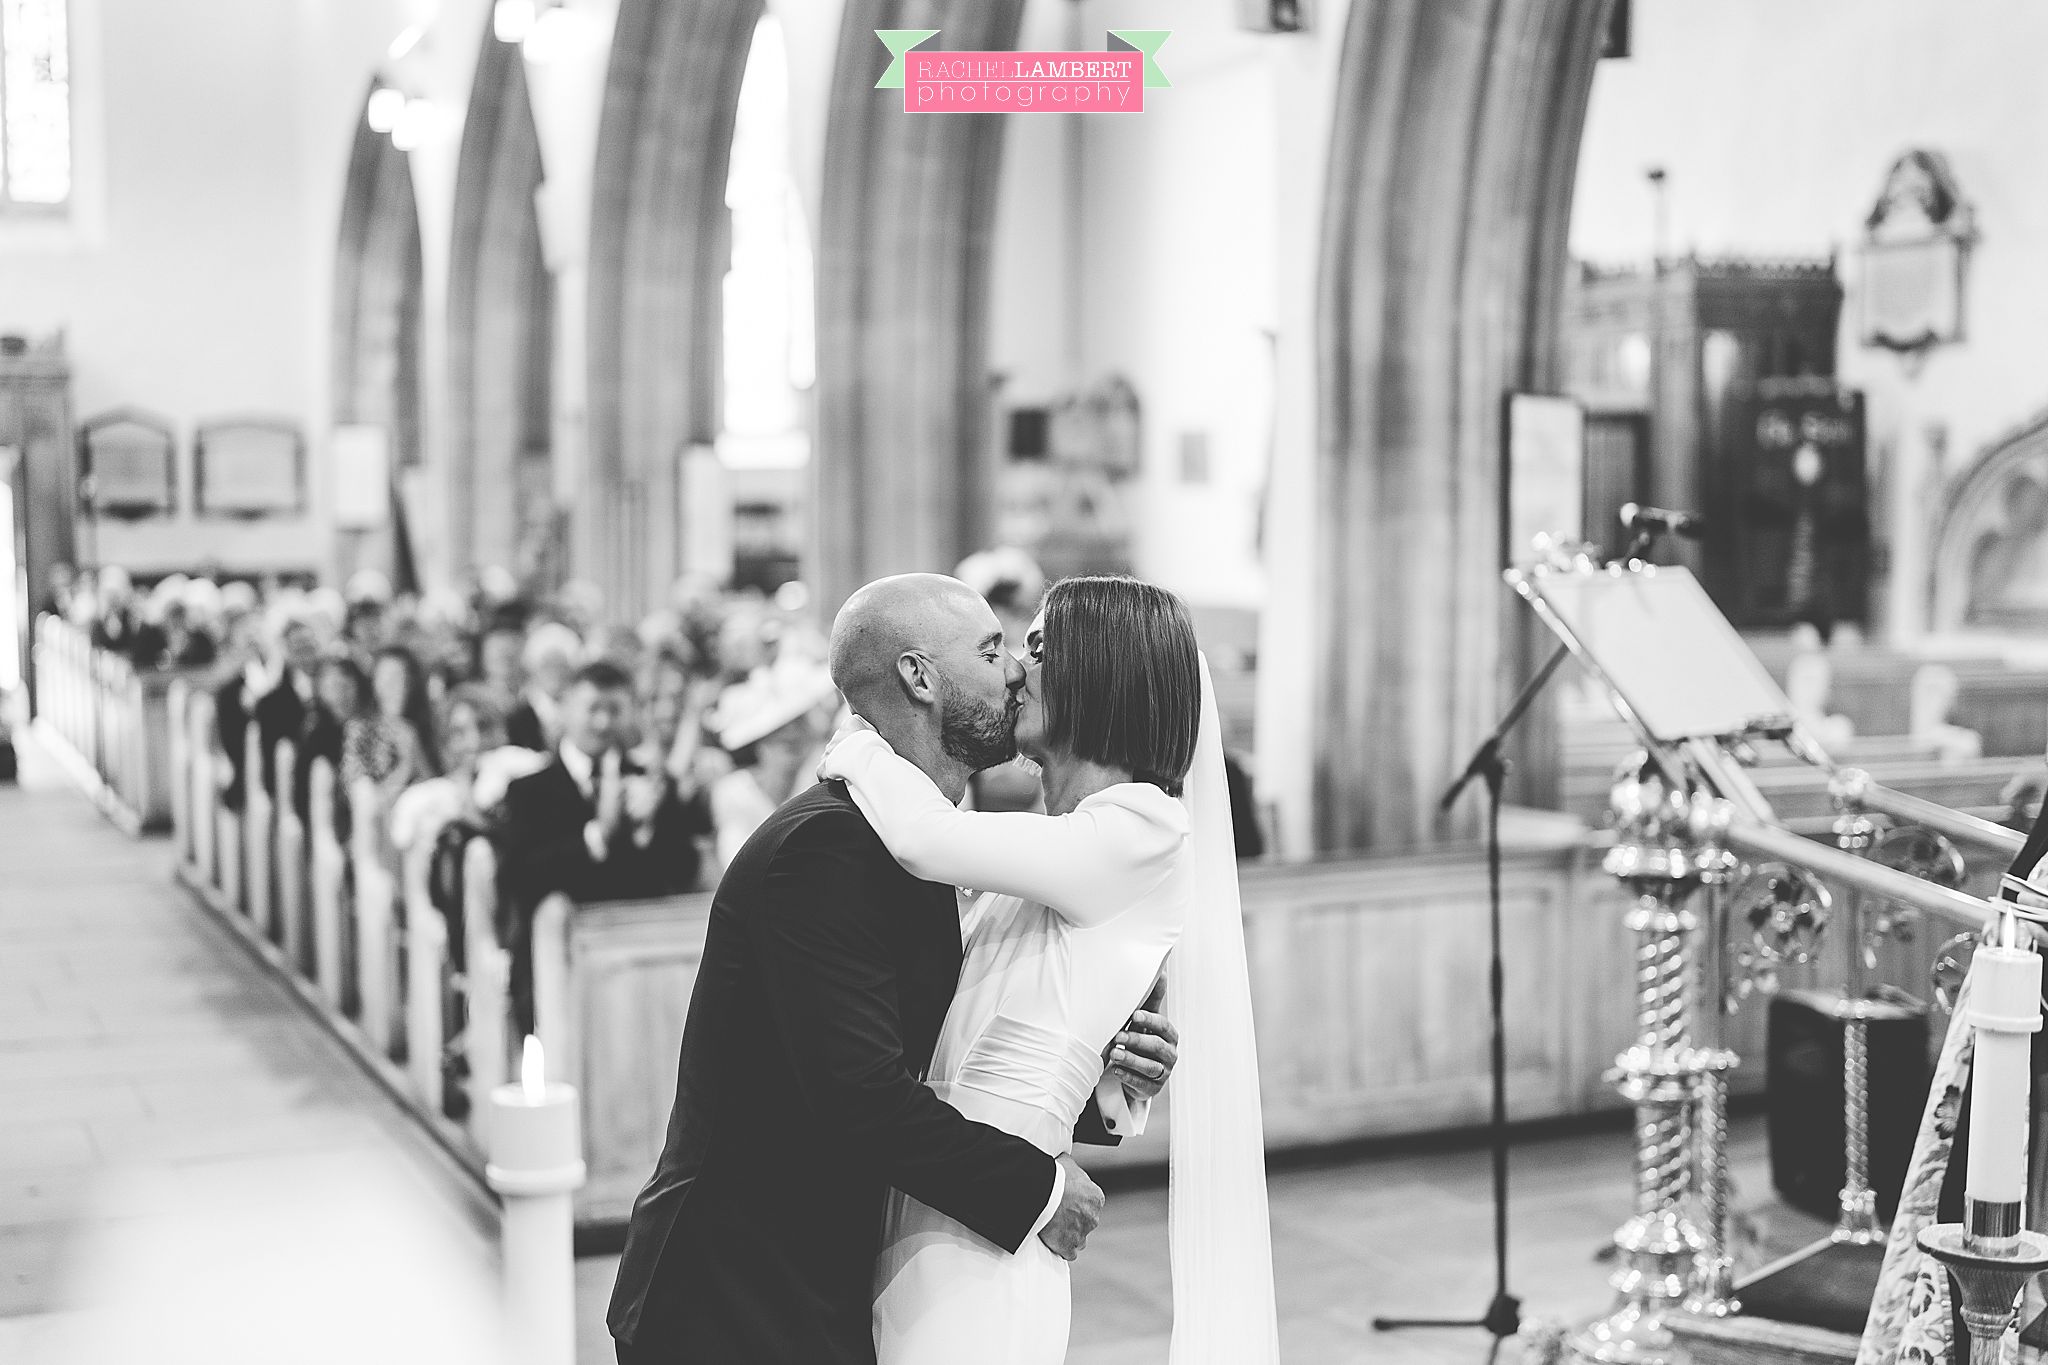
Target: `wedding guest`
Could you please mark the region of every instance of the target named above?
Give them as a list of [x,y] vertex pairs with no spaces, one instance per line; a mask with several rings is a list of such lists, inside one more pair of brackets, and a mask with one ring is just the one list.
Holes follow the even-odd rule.
[[448,974],[444,996],[444,1093],[447,1112],[458,1120],[467,1114],[465,1049],[467,964],[465,862],[471,841],[491,834],[502,817],[503,782],[486,794],[480,776],[486,763],[512,755],[521,776],[542,760],[536,753],[505,744],[503,714],[491,692],[471,683],[452,689],[441,704],[437,729],[445,773],[413,783],[392,803],[389,824],[390,840],[403,858],[424,857],[426,897],[445,925]]
[[91,642],[98,648],[126,655],[132,652],[141,623],[131,578],[125,569],[117,565],[107,565],[99,568],[94,581],[94,597],[97,612],[91,628]]
[[[311,769],[316,760],[324,759],[341,775],[348,724],[365,714],[367,685],[361,668],[346,650],[338,647],[320,659],[315,678],[315,701],[307,708],[297,740],[292,794],[293,808],[301,820],[310,823]],[[346,841],[348,830],[347,784],[338,780],[335,792],[336,836]]]
[[299,737],[315,699],[314,675],[320,660],[320,639],[309,621],[281,607],[274,618],[276,664],[270,668],[261,657],[248,660],[240,676],[228,679],[216,692],[216,730],[229,769],[221,800],[229,810],[242,810],[245,788],[246,727],[253,718],[264,757],[261,778],[265,790],[276,796],[274,757],[279,740]]
[[367,779],[378,787],[384,807],[415,781],[433,776],[436,768],[425,673],[415,656],[403,648],[388,646],[376,651],[368,681],[372,704],[345,722],[340,777],[345,787],[352,791],[359,780]]
[[527,636],[522,659],[526,681],[506,721],[509,742],[544,753],[554,750],[561,741],[563,724],[561,704],[582,652],[582,639],[572,630],[558,623],[541,623]]
[[729,688],[721,697],[713,724],[721,745],[731,757],[733,770],[710,785],[709,801],[717,867],[721,874],[744,843],[794,793],[809,784],[840,699],[827,670],[809,664],[761,671],[752,681]]
[[478,640],[475,673],[476,680],[493,693],[503,711],[508,711],[519,704],[526,682],[521,656],[525,643],[523,630],[509,621],[501,620],[490,624]]
[[695,837],[701,832],[695,806],[679,801],[663,776],[645,772],[627,761],[620,741],[634,705],[631,678],[615,664],[600,659],[577,670],[561,701],[562,737],[551,762],[539,771],[510,783],[500,857],[500,942],[512,953],[514,1022],[521,1028],[531,1028],[531,934],[533,914],[543,900],[559,891],[580,902],[648,897],[693,889],[700,871]]

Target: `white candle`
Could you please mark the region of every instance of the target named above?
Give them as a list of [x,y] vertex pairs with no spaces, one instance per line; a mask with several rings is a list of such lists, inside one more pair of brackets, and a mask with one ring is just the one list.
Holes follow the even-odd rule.
[[1974,956],[1970,985],[1970,1021],[1976,1030],[1966,1188],[1969,1199],[1992,1204],[2020,1203],[2025,1199],[2030,1101],[2030,1035],[2041,1028],[2042,957],[2033,950],[2002,944],[1981,946]]
[[520,1083],[497,1086],[491,1094],[486,1177],[505,1202],[502,1235],[505,1303],[511,1339],[519,1345],[522,1365],[575,1365],[573,1223],[572,1194],[584,1181],[577,1093],[571,1085],[546,1082],[544,1056],[537,1038],[527,1037]]
[[527,1036],[519,1083],[496,1086],[491,1096],[492,1105],[488,1128],[489,1163],[514,1179],[541,1177],[581,1163],[580,1128],[576,1089],[566,1084],[546,1082],[544,1055],[538,1038]]

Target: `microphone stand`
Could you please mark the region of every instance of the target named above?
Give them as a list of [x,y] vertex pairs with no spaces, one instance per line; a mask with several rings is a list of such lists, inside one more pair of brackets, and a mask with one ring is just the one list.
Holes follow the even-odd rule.
[[[1494,1227],[1495,1291],[1482,1316],[1462,1319],[1374,1317],[1374,1331],[1484,1327],[1494,1338],[1490,1361],[1504,1339],[1520,1332],[1521,1300],[1510,1293],[1508,1279],[1508,1131],[1506,1081],[1500,825],[1504,783],[1510,764],[1501,751],[1505,740],[1569,654],[1569,647],[1560,644],[1517,694],[1504,715],[1439,802],[1439,811],[1448,811],[1473,780],[1483,780],[1488,796],[1487,835],[1490,947],[1488,991],[1491,1016],[1490,1063],[1491,1097],[1490,1133]],[[1632,542],[1620,558],[1623,563],[1647,551],[1656,531],[1631,522]]]

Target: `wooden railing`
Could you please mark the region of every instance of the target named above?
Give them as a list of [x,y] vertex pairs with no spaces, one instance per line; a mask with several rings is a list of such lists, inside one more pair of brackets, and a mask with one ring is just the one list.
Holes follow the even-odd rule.
[[[343,796],[333,764],[319,757],[308,765],[308,801],[303,817],[293,802],[296,749],[288,739],[266,756],[254,723],[246,727],[241,811],[230,809],[222,799],[231,770],[217,740],[214,697],[180,680],[169,688],[170,765],[178,875],[280,976],[380,1082],[481,1180],[483,1136],[475,1124],[488,1105],[472,1104],[463,1118],[451,1117],[443,1066],[448,1018],[464,1005],[449,974],[450,946],[441,913],[429,900],[426,871],[432,848],[414,849],[402,863],[388,836],[388,813],[374,784],[361,781],[347,797],[353,835],[344,843],[336,822]],[[503,995],[469,991],[467,1002],[473,1021],[468,1040],[472,1093],[506,1073]],[[490,963],[496,943],[472,938],[476,958]]]
[[35,658],[38,718],[42,733],[110,818],[130,834],[170,827],[179,790],[173,772],[167,698],[171,686],[186,674],[175,671],[138,671],[125,657],[93,647],[88,635],[60,617],[45,614],[37,623]]
[[[230,770],[216,737],[214,698],[182,681],[169,691],[170,749],[179,875],[320,1018],[372,1074],[481,1182],[489,1090],[514,1078],[519,1040],[511,1035],[511,957],[497,938],[497,858],[489,841],[473,840],[464,856],[462,979],[452,979],[450,927],[429,896],[432,845],[425,840],[401,855],[390,842],[388,812],[374,784],[361,780],[347,795],[349,838],[337,835],[338,775],[324,758],[310,763],[306,816],[293,806],[295,747],[287,740],[266,757],[253,723],[246,728],[242,810],[229,810],[222,799]],[[537,908],[533,939],[535,1031],[544,1043],[550,1077],[580,1084],[591,1181],[577,1201],[579,1222],[621,1221],[657,1157],[673,1091],[675,1059],[708,913],[709,895],[578,906],[556,895]],[[460,1042],[466,1105],[451,1102],[444,1063],[451,1019],[466,1020]]]

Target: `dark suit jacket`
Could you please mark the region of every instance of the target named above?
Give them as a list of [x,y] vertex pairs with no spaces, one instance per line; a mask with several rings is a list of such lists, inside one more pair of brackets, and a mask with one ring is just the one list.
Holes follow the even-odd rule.
[[294,687],[288,671],[271,691],[256,700],[252,709],[246,704],[246,683],[240,675],[231,678],[215,692],[217,736],[231,766],[232,780],[223,795],[223,802],[230,810],[241,810],[245,787],[246,727],[252,717],[257,725],[265,759],[262,783],[266,791],[275,794],[274,754],[279,740],[290,738],[297,741],[305,726],[308,708]]
[[[345,735],[345,723],[323,704],[317,703],[304,711],[300,732],[293,736],[295,743],[291,797],[294,810],[302,822],[308,823],[310,837],[310,779],[314,760],[324,758],[334,771],[334,812],[337,837],[346,842],[349,836],[348,791],[339,778]],[[270,743],[265,750],[274,754],[274,743]]]
[[550,747],[541,721],[531,702],[522,698],[508,714],[506,724],[506,739],[509,744],[539,752],[547,752]]
[[921,1082],[957,985],[962,950],[953,891],[911,877],[890,856],[840,785],[819,784],[789,801],[742,847],[718,888],[681,1048],[676,1098],[661,1159],[633,1209],[608,1319],[611,1332],[639,1360],[870,1365],[872,1284],[886,1191],[893,1185],[1008,1250],[1021,1247],[1051,1194],[1055,1162],[1023,1140],[963,1117]]
[[[544,769],[510,783],[505,800],[505,821],[499,840],[499,937],[512,956],[514,1013],[523,1028],[531,1023],[531,920],[542,899],[559,891],[579,902],[643,898],[689,891],[696,888],[702,855],[696,839],[712,832],[708,810],[702,801],[680,802],[670,790],[655,814],[652,839],[642,848],[630,823],[623,822],[609,844],[605,860],[593,860],[584,839],[584,829],[597,812],[557,755]],[[628,762],[623,771],[636,774],[640,770]]]

